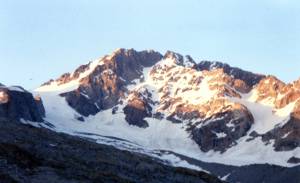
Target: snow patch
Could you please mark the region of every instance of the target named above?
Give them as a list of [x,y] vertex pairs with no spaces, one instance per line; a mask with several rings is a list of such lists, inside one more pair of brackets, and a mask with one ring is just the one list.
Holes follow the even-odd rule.
[[288,135],[292,132],[289,132],[285,134],[281,137],[283,139],[287,137],[288,137]]
[[223,132],[221,133],[215,133],[218,139],[219,138],[224,138],[228,135],[227,134]]

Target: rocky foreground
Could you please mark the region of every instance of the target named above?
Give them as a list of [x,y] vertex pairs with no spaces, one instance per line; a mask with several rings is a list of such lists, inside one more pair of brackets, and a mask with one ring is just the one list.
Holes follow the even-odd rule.
[[30,182],[37,183],[43,182],[44,183],[57,183],[70,182],[74,183],[83,182],[123,182],[153,182],[157,183],[164,182],[186,182],[209,183],[217,183],[222,182],[217,178],[204,172],[187,169],[168,166],[159,160],[148,157],[144,155],[116,149],[110,146],[97,144],[89,140],[58,133],[42,128],[38,128],[12,121],[1,119],[0,124],[0,183]]

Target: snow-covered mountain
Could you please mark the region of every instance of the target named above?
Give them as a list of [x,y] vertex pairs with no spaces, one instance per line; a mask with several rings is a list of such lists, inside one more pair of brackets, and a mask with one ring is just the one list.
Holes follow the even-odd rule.
[[46,112],[45,121],[51,124],[53,130],[96,139],[103,143],[105,137],[112,137],[124,140],[124,148],[141,149],[150,154],[158,150],[169,151],[203,161],[235,165],[261,164],[266,163],[284,166],[300,165],[300,80],[286,84],[274,77],[256,74],[218,62],[200,61],[195,61],[189,56],[185,56],[169,51],[163,55],[152,50],[139,52],[132,49],[119,49],[110,54],[80,67],[71,73],[64,74],[56,80],[51,80],[35,90],[34,94],[41,96]]

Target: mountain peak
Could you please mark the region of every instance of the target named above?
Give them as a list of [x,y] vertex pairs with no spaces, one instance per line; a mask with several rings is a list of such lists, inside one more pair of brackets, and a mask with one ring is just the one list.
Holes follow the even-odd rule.
[[196,69],[199,70],[211,70],[219,68],[222,68],[224,71],[226,73],[237,79],[243,80],[248,86],[252,87],[257,84],[261,81],[261,79],[265,78],[265,75],[258,74],[243,70],[239,68],[230,66],[229,64],[224,63],[217,61],[201,61],[196,65]]
[[183,56],[181,54],[168,50],[164,55],[163,59],[169,59],[182,60],[183,58]]
[[138,52],[136,50],[132,48],[128,49],[124,48],[117,48],[117,49],[113,51],[110,55],[112,57],[118,55],[129,55],[133,53]]
[[163,58],[163,60],[172,60],[174,64],[186,67],[192,67],[197,64],[196,63],[192,58],[192,57],[188,55],[184,56],[181,55],[181,54],[171,51],[168,50],[164,55]]
[[[160,60],[161,60],[162,56],[159,52],[156,52],[152,50],[137,51],[133,49],[117,48],[119,49],[114,50],[111,54],[95,60],[81,66],[77,68],[74,72],[70,73],[65,73],[58,78],[54,80],[52,79],[42,85],[37,91],[49,91],[65,89],[72,90],[79,86],[79,84],[83,79],[88,77],[96,71],[97,74],[100,70],[113,71],[118,72],[125,78],[129,77],[129,81],[133,78],[137,77],[137,73],[141,73],[142,67],[148,67],[152,66]],[[123,68],[125,70],[119,70]]]
[[125,48],[119,48],[115,49],[110,55],[107,55],[111,57],[120,55],[125,56],[133,56],[135,54],[160,54],[160,53],[153,50],[153,49],[138,51],[132,48],[127,49]]

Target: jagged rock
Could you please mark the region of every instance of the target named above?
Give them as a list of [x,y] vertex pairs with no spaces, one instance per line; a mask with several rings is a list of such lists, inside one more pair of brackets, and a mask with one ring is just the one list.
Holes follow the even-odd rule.
[[92,101],[88,99],[85,95],[82,95],[80,90],[76,90],[74,91],[60,94],[63,98],[64,96],[66,100],[69,105],[79,113],[84,116],[93,115],[100,111],[96,104]]
[[38,95],[39,96],[35,96],[34,99],[36,103],[38,112],[42,117],[45,117],[45,113],[46,113],[43,103],[42,98]]
[[239,79],[245,82],[248,86],[252,87],[257,84],[260,80],[264,78],[266,76],[259,74],[255,74],[251,72],[245,71],[239,68],[233,67],[227,64],[219,62],[202,61],[196,65],[196,69],[199,70],[211,70],[219,68],[222,68],[226,74],[231,75],[236,79]]
[[54,82],[56,82],[52,79],[50,79],[50,80],[45,82],[40,86],[45,86],[49,85]]
[[81,79],[79,88],[73,91],[67,92],[60,95],[65,97],[69,105],[82,115],[86,116],[95,114],[101,110],[104,110],[112,107],[118,104],[120,98],[124,96],[124,94],[127,90],[126,85],[131,84],[134,79],[141,78],[143,69],[145,67],[151,66],[161,59],[162,55],[157,52],[151,51],[144,51],[138,52],[132,49],[127,50],[125,49],[119,49],[110,56],[104,57],[102,61],[103,63],[97,66],[91,74],[86,77]]
[[127,124],[134,125],[140,127],[145,128],[149,126],[146,120],[144,120],[145,117],[149,117],[151,116],[147,113],[145,104],[143,102],[139,101],[134,101],[134,102],[126,106],[125,106],[123,110],[125,115],[126,115],[125,120],[129,123]]
[[148,92],[148,90],[140,91],[141,92],[136,91],[132,92],[129,96],[128,102],[126,106],[125,106],[123,110],[125,115],[126,115],[125,119],[129,124],[134,125],[145,128],[149,126],[147,122],[144,118],[153,116],[152,115],[152,109],[151,104],[154,104],[151,100],[151,93]]
[[187,55],[185,57],[180,54],[170,51],[167,51],[164,56],[163,59],[171,59],[175,61],[177,65],[188,67],[193,67],[197,64],[196,63],[191,56]]
[[288,163],[295,164],[299,164],[300,162],[300,158],[295,157],[291,157],[288,161]]
[[267,103],[273,104],[276,109],[280,109],[285,107],[291,103],[295,102],[296,101],[300,98],[300,92],[298,88],[298,82],[296,81],[293,83],[286,84],[274,76],[267,76],[267,77],[261,80],[255,88],[255,91],[257,96],[256,101],[259,102],[266,100],[269,102]]
[[260,81],[258,85],[256,87],[257,94],[258,96],[257,101],[261,101],[268,98],[276,98],[277,94],[282,90],[285,85],[286,84],[275,77],[273,76],[267,76],[267,77]]
[[169,116],[166,118],[169,120],[176,123],[179,123],[185,120],[190,120],[188,121],[195,120],[196,120],[203,117],[201,113],[199,112],[198,107],[199,106],[189,105],[179,104],[178,106],[177,104],[175,111]]
[[207,152],[211,150],[219,151],[224,152],[230,147],[236,145],[236,141],[240,138],[246,135],[254,121],[253,117],[246,107],[238,104],[237,103],[235,107],[227,111],[219,113],[196,124],[196,126],[192,126],[188,129],[191,132],[192,138],[200,147],[202,151]]
[[75,70],[72,74],[70,73],[65,73],[61,75],[58,79],[54,80],[52,79],[48,81],[41,85],[44,86],[49,85],[54,82],[56,82],[58,86],[61,85],[62,85],[73,80],[75,80],[79,78],[81,73],[86,72],[84,71],[88,70],[91,65],[91,62],[87,63],[89,64],[82,65]]
[[298,147],[300,147],[300,119],[299,119],[292,116],[291,117],[282,127],[280,126],[267,133],[262,136],[262,140],[268,142],[271,140],[274,140],[274,149],[277,151],[288,151],[293,150]]
[[276,151],[288,151],[293,150],[298,147],[300,147],[300,101],[298,101],[295,106],[294,110],[291,114],[290,117],[287,122],[284,123],[284,125],[280,125],[276,127],[272,130],[263,135],[262,136],[262,140],[266,142],[269,142],[270,140],[274,140],[274,147]]
[[233,82],[233,87],[238,91],[242,93],[248,93],[251,89],[244,81],[239,79],[235,79]]
[[276,108],[282,108],[295,101],[300,98],[300,91],[298,90],[294,91],[296,90],[292,90],[286,94],[281,98],[277,100],[276,100],[275,104]]
[[45,115],[45,110],[43,106],[42,100],[38,97],[35,99],[32,94],[20,87],[9,87],[1,86],[0,89],[0,118],[2,118],[14,120],[20,120],[22,119],[30,121],[42,122]]
[[[248,93],[250,91],[250,87],[243,81],[239,79],[236,79],[232,77],[225,73],[223,69],[213,69],[215,70],[207,71],[203,71],[204,75],[207,77],[209,77],[214,78],[209,81],[209,84],[211,84],[211,87],[209,88],[213,89],[218,90],[220,94],[219,95],[223,96],[228,95],[226,96],[231,96],[240,98],[240,94],[239,96],[238,92],[244,93]],[[231,86],[231,88],[229,87],[226,86]]]

